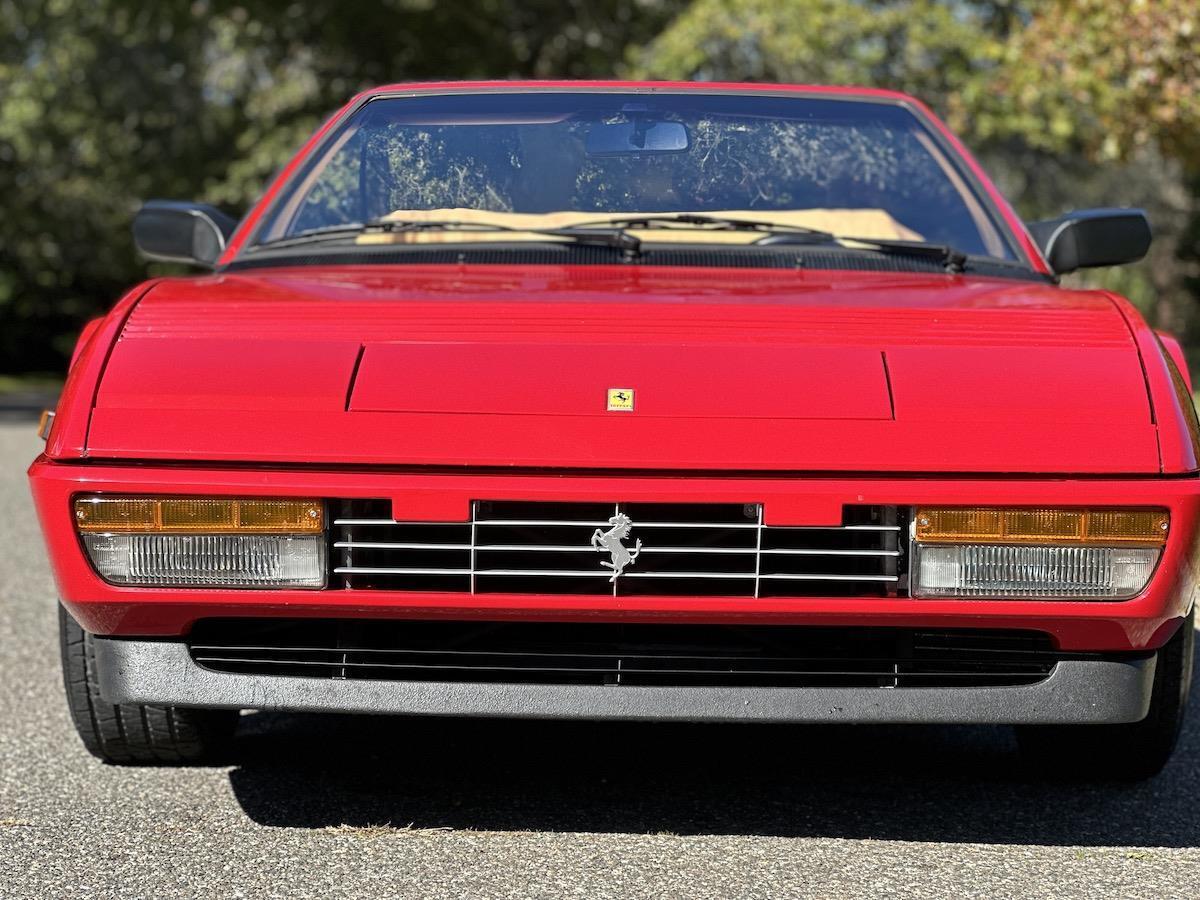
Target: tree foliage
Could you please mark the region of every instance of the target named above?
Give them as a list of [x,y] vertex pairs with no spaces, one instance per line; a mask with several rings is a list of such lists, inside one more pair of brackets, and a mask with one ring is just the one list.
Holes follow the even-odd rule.
[[132,251],[128,225],[140,201],[156,196],[203,199],[238,213],[323,118],[365,85],[408,79],[613,76],[849,83],[897,87],[923,97],[962,134],[1027,216],[1049,215],[1069,206],[1121,203],[1149,206],[1159,237],[1150,264],[1099,276],[1134,295],[1158,324],[1186,331],[1199,287],[1200,203],[1200,5],[1194,0],[461,0],[381,0],[360,4],[320,0],[194,0],[190,3],[147,3],[142,0],[0,0],[0,307],[0,371],[58,370],[83,319],[105,308],[146,269]]
[[993,93],[992,110],[1000,109],[999,121],[984,121],[981,130],[1017,131],[1029,141],[1059,152],[1080,150],[1097,160],[1129,159],[1146,148],[1159,148],[1166,156],[1183,161],[1192,172],[1200,175],[1200,5],[1193,0],[1052,0],[1043,4],[1027,28],[1013,35],[1003,48],[1003,65]]
[[1190,337],[1200,328],[1194,308],[1200,289],[1200,5],[1194,0],[821,0],[696,0],[655,39],[629,55],[630,71],[648,77],[769,80],[873,85],[909,91],[929,102],[972,147],[1025,216],[1036,218],[1083,206],[1128,205],[1148,207],[1158,237],[1148,261],[1134,268],[1103,271],[1074,280],[1114,288],[1129,294],[1158,325]]
[[366,85],[413,79],[608,75],[627,46],[650,39],[678,7],[673,0],[472,0],[381,0],[356,5],[332,0],[233,2],[218,0],[149,3],[139,0],[0,0],[0,198],[0,371],[59,370],[82,321],[106,307],[147,269],[134,255],[128,225],[141,200],[152,197],[202,199],[240,212],[320,121]]
[[630,70],[637,76],[706,80],[761,81],[901,87],[942,108],[996,63],[1001,48],[989,20],[972,6],[921,0],[906,2],[868,2],[840,0],[696,0],[650,44],[631,53]]

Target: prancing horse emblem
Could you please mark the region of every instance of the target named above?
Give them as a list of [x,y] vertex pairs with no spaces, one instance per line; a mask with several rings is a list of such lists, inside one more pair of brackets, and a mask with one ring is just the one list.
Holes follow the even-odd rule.
[[608,520],[612,527],[606,532],[596,528],[591,540],[592,546],[598,551],[608,551],[611,555],[611,562],[601,562],[603,566],[613,569],[613,574],[609,581],[614,583],[625,567],[634,563],[641,550],[641,540],[637,540],[633,548],[626,548],[621,542],[628,536],[633,524],[628,516],[619,513]]

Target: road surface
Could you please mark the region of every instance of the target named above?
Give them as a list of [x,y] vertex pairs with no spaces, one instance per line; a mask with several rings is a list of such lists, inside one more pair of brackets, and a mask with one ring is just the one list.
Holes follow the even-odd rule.
[[1035,897],[1200,897],[1200,722],[1192,716],[1177,757],[1161,778],[1136,786],[1042,783],[1022,775],[1009,732],[1001,728],[770,727],[613,725],[302,716],[260,713],[244,715],[238,745],[226,766],[186,769],[109,768],[88,756],[75,737],[62,700],[55,631],[55,595],[25,486],[24,467],[39,449],[30,421],[0,421],[0,898],[273,897]]

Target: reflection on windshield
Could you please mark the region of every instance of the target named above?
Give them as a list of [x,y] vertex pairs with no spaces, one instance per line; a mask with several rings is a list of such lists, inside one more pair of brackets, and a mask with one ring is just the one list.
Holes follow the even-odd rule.
[[[281,203],[261,239],[269,240],[336,225],[390,218],[412,221],[447,220],[544,229],[577,224],[597,217],[695,212],[766,220],[841,234],[953,244],[968,253],[1012,258],[995,225],[915,117],[903,107],[851,101],[727,95],[628,95],[567,92],[397,98],[372,101],[347,123],[307,174]],[[687,239],[750,240],[752,235],[693,231]],[[442,233],[438,240],[461,240],[461,235]],[[648,240],[672,239],[656,230]]]

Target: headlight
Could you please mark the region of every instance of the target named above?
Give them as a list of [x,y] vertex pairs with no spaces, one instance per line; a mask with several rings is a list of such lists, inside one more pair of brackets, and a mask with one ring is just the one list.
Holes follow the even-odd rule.
[[323,588],[325,580],[324,504],[314,500],[199,498],[168,498],[85,496],[74,500],[75,521],[85,549],[96,571],[106,580],[119,585],[269,588]]
[[1169,526],[1169,513],[1160,509],[1016,509],[978,507],[970,508],[918,508],[915,512],[913,597],[1047,598],[1120,600],[1135,596],[1146,587],[1160,558]]

